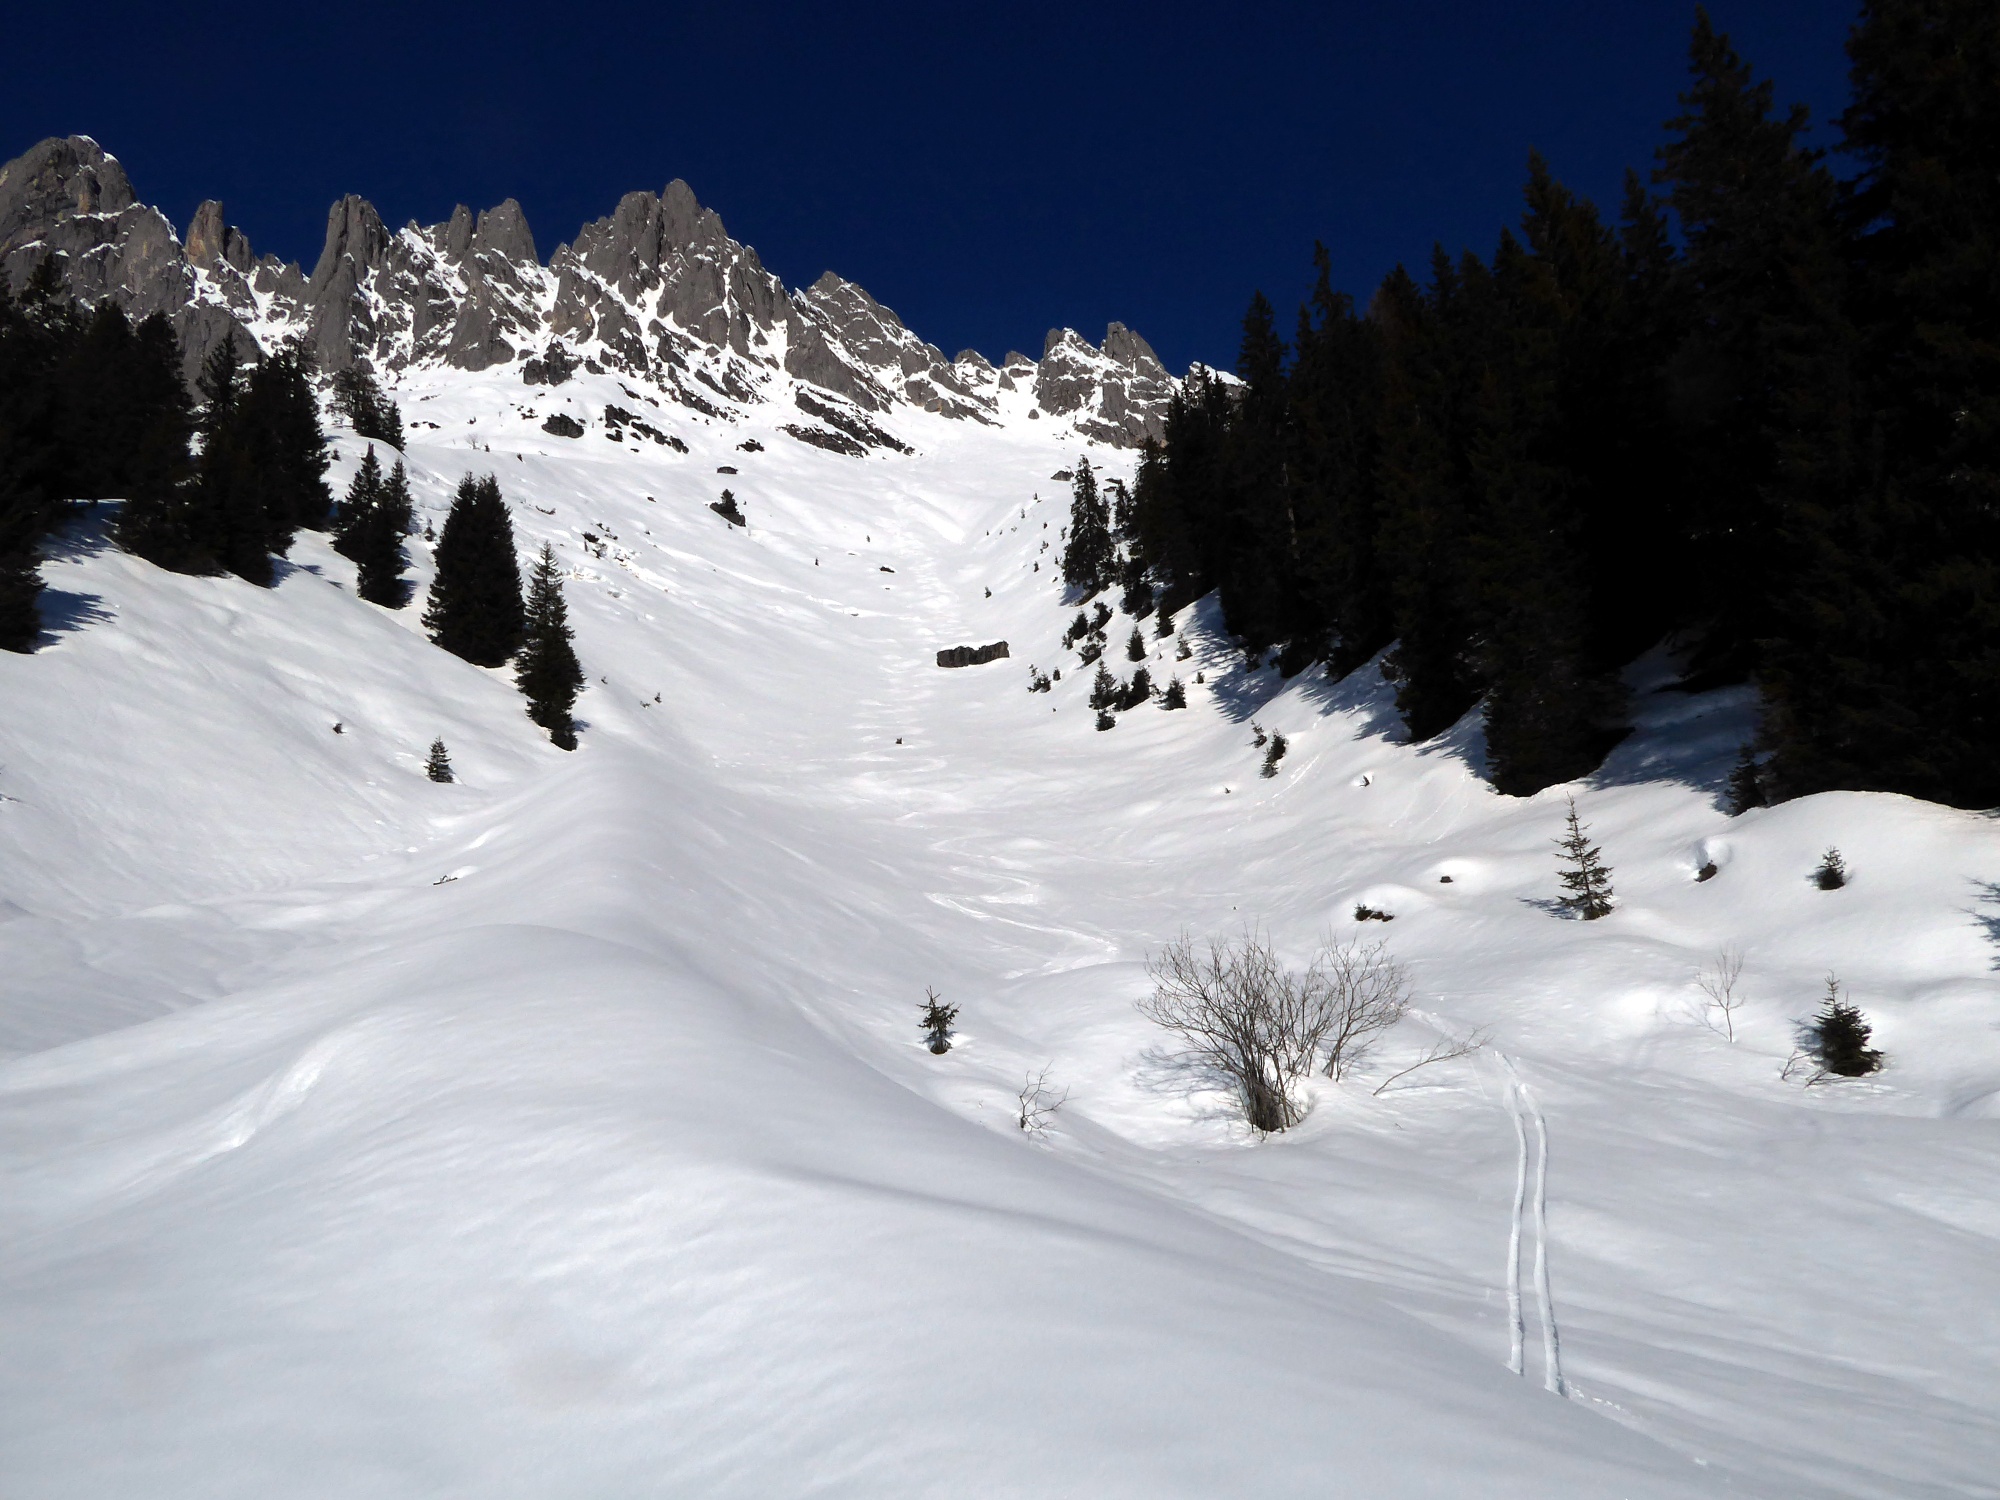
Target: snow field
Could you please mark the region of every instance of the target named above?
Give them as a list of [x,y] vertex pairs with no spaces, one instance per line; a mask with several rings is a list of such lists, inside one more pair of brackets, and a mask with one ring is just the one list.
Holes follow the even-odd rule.
[[[420,514],[437,522],[467,467],[499,476],[523,547],[557,543],[586,671],[582,750],[556,752],[526,720],[510,681],[434,650],[411,609],[360,604],[348,564],[308,536],[276,590],[161,574],[75,531],[47,571],[62,627],[35,657],[0,659],[0,1214],[0,1488],[25,1495],[857,1494],[1980,1495],[2000,1468],[2000,1061],[1989,820],[1889,797],[1830,795],[1728,820],[1712,795],[1749,726],[1741,694],[1641,694],[1641,727],[1577,799],[1614,872],[1620,910],[1589,925],[1550,912],[1562,792],[1507,800],[1477,779],[1477,732],[1403,748],[1380,677],[1246,677],[1203,606],[1181,619],[1195,658],[1147,663],[1188,683],[1188,712],[1137,709],[1095,734],[1054,573],[1076,443],[1049,421],[984,428],[911,414],[895,425],[916,456],[852,460],[803,447],[756,411],[739,424],[645,411],[692,451],[544,435],[540,416],[636,404],[611,378],[581,375],[555,393],[444,371],[400,389]],[[1414,1018],[1292,1133],[1258,1144],[1172,1065],[1132,1006],[1162,940],[1254,923],[1301,960],[1322,934],[1387,940],[1442,1029],[1491,1028],[1492,1048],[1368,1093],[1437,1034]],[[1869,1014],[1892,1066],[1879,1080],[1804,1090],[1776,1076],[1831,967]],[[1735,1045],[1701,1023],[1694,974],[1726,942],[1747,954]],[[1044,1067],[1070,1098],[1040,1141],[1013,1125],[1021,1078]],[[914,1025],[926,984],[963,1006],[961,1045],[934,1059]],[[1520,1180],[1523,1373],[1509,1373],[1509,1233]],[[1006,638],[1011,660],[942,672],[935,649]],[[1277,778],[1260,779],[1250,719],[1292,741]],[[1808,880],[1828,843],[1856,872],[1838,893]],[[448,743],[460,783],[422,778],[431,737]],[[1564,1400],[1548,1394],[1543,1328],[1559,1328]],[[705,509],[726,484],[748,512],[747,532]],[[1025,693],[1028,665],[1065,668],[1051,694]],[[342,437],[337,494],[362,448]]]

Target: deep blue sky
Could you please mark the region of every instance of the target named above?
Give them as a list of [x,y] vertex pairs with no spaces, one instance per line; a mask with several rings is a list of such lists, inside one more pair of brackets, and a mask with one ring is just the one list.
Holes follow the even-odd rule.
[[[1327,241],[1339,283],[1363,296],[1397,260],[1423,261],[1433,241],[1485,249],[1516,214],[1526,152],[1539,146],[1565,181],[1615,208],[1623,167],[1646,164],[1681,85],[1693,4],[1678,0],[1322,0],[1319,4],[935,4],[484,5],[20,6],[0,62],[0,158],[48,134],[89,133],[124,161],[139,193],[184,226],[201,198],[219,196],[258,249],[313,264],[331,200],[350,190],[370,198],[393,225],[518,197],[545,256],[624,193],[682,177],[791,285],[831,268],[860,283],[942,347],[1037,353],[1046,327],[1069,323],[1096,339],[1114,318],[1145,334],[1173,368],[1195,358],[1232,364],[1241,310],[1259,287],[1288,315],[1308,287],[1313,239]],[[1710,13],[1765,75],[1824,120],[1842,107],[1849,0],[1715,0]]]

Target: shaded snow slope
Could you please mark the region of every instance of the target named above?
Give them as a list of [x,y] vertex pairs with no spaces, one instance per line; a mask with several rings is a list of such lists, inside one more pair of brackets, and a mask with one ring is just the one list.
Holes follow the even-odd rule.
[[[509,681],[430,648],[416,618],[358,602],[349,564],[306,536],[275,590],[163,574],[102,545],[103,514],[78,523],[50,561],[52,638],[0,679],[0,1490],[11,1496],[462,1495],[1987,1495],[2000,1459],[2000,1043],[1991,822],[1897,798],[1838,794],[1728,820],[1713,797],[1748,723],[1740,696],[1642,693],[1643,727],[1577,795],[1616,875],[1618,912],[1588,925],[1550,911],[1563,792],[1508,800],[1476,778],[1477,733],[1400,747],[1380,679],[1248,676],[1197,610],[1187,616],[1189,711],[1136,710],[1095,734],[1052,568],[1076,449],[1017,411],[990,427],[905,411],[890,425],[913,454],[850,459],[787,440],[769,416],[647,415],[688,447],[547,436],[544,416],[623,400],[609,376],[524,395],[517,383],[439,371],[401,389],[420,513],[435,521],[468,466],[498,474],[523,543],[558,545],[589,683],[580,751],[556,752],[527,721]],[[1321,1085],[1303,1127],[1257,1143],[1165,1060],[1132,1006],[1162,940],[1256,921],[1301,958],[1319,934],[1382,936],[1416,971],[1420,1009],[1355,1082]],[[1877,1080],[1806,1089],[1777,1077],[1831,967],[1871,1016],[1891,1067]],[[1509,1373],[1508,1244],[1521,1151],[1547,1129],[1545,1266],[1568,1400],[1545,1391],[1533,1170],[1521,1214],[1524,1375]],[[1748,955],[1735,1044],[1700,1023],[1694,974],[1724,942]],[[1368,1092],[1443,1029],[1492,1028],[1489,1051]],[[927,984],[963,1006],[961,1046],[932,1058],[914,1023]],[[1013,1125],[1024,1071],[1070,1092],[1045,1140]],[[1011,660],[943,672],[937,648],[1000,639]],[[1292,740],[1277,778],[1259,778],[1251,720]],[[1856,872],[1838,893],[1808,880],[1828,843]],[[423,779],[431,737],[447,740],[460,783]],[[705,507],[727,483],[751,524],[732,529]],[[1050,695],[1025,693],[1029,665],[1066,670]],[[1356,928],[1361,900],[1396,919]]]

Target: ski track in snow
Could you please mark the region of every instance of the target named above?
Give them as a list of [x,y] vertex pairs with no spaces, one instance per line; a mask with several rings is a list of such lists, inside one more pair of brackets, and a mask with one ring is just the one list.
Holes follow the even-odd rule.
[[1542,1333],[1544,1390],[1562,1397],[1570,1394],[1563,1372],[1550,1278],[1547,1218],[1548,1134],[1546,1119],[1510,1057],[1501,1052],[1500,1060],[1507,1074],[1507,1098],[1518,1147],[1516,1183],[1511,1215],[1507,1272],[1510,1337],[1509,1370],[1523,1375],[1525,1333],[1520,1285],[1522,1228],[1530,1171],[1530,1155],[1525,1118],[1534,1122],[1536,1143],[1533,1167],[1532,1223],[1535,1243],[1533,1273]]
[[[1742,693],[1671,694],[1662,656],[1633,668],[1639,729],[1587,783],[1514,800],[1479,781],[1477,724],[1406,747],[1380,674],[1246,674],[1206,601],[1176,619],[1189,659],[1145,631],[1155,676],[1183,675],[1187,711],[1133,710],[1097,734],[1052,571],[1075,437],[1015,409],[997,429],[898,414],[910,459],[828,456],[778,434],[779,402],[717,421],[664,412],[689,454],[567,447],[512,416],[520,386],[503,371],[412,376],[403,411],[442,424],[408,453],[420,517],[436,522],[466,466],[498,471],[526,549],[556,544],[587,673],[582,750],[564,757],[527,724],[508,677],[444,657],[419,632],[429,549],[411,545],[417,602],[397,613],[358,603],[350,564],[304,535],[274,590],[162,574],[108,548],[88,518],[52,550],[50,641],[0,673],[0,1494],[43,1497],[826,1495],[1324,1495],[1935,1497],[1991,1496],[2000,1461],[2000,1044],[1992,824],[1899,798],[1833,794],[1727,819],[1712,798],[1751,722]],[[1289,959],[1348,935],[1358,901],[1394,912],[1388,937],[1450,1033],[1490,1029],[1501,1065],[1441,1063],[1382,1095],[1318,1079],[1302,1126],[1257,1142],[1215,1093],[1167,1066],[1133,1006],[1161,941],[1262,923]],[[1801,1092],[1776,1077],[1829,966],[1863,999],[1893,1065],[1878,1081]],[[1547,914],[1563,791],[1573,790],[1617,871],[1619,911],[1588,925]],[[1735,1046],[1698,1024],[1693,974],[1726,941],[1750,954]],[[1031,1151],[1015,1124],[1021,1076],[1044,1067],[1067,1101]],[[913,1024],[926,985],[964,1007],[960,1045],[932,1058]],[[1506,1166],[1495,1077],[1516,1135],[1504,1314],[1490,1279]],[[1564,1121],[1560,1338],[1547,1210],[1551,1111]],[[940,671],[936,648],[1005,638],[1011,659]],[[1857,873],[1845,892],[1818,893],[1805,874],[1837,842]],[[1524,1274],[1534,1277],[1545,1392],[1527,1386]],[[1251,719],[1292,740],[1279,777],[1260,779]],[[751,519],[746,531],[709,514],[721,462]],[[586,417],[616,383],[579,373],[563,398]],[[431,738],[448,742],[459,783],[423,779]],[[1049,695],[1023,692],[1030,663],[1065,673]],[[476,415],[492,453],[447,439]],[[1392,1033],[1378,1077],[1419,1053]],[[337,491],[363,446],[338,439]],[[1504,1315],[1511,1377],[1491,1362]]]
[[1529,1150],[1519,1102],[1517,1085],[1510,1076],[1507,1097],[1510,1117],[1516,1134],[1518,1148],[1516,1182],[1511,1210],[1505,1283],[1510,1335],[1509,1370],[1516,1375],[1524,1374],[1525,1344],[1524,1314],[1520,1286],[1521,1248],[1524,1207],[1529,1173]]

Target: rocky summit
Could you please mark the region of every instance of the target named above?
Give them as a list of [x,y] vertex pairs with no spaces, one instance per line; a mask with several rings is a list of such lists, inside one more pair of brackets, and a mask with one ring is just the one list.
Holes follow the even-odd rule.
[[1097,347],[1069,328],[1049,331],[1040,361],[1010,352],[999,367],[971,349],[950,359],[859,286],[829,271],[807,288],[790,290],[678,179],[658,193],[634,191],[542,262],[524,212],[514,199],[476,214],[461,205],[446,222],[391,231],[368,200],[351,194],[331,205],[323,249],[309,276],[299,265],[256,254],[216,201],[203,202],[182,237],[160,209],[139,202],[119,161],[86,136],[46,139],[0,168],[0,272],[17,291],[46,259],[57,257],[69,292],[90,305],[108,298],[136,318],[164,312],[180,336],[189,380],[220,341],[233,338],[247,356],[299,336],[324,374],[359,366],[386,378],[426,365],[483,371],[512,363],[528,385],[559,384],[574,367],[618,373],[702,413],[774,401],[796,406],[810,419],[794,435],[839,451],[864,450],[886,436],[864,416],[906,406],[980,423],[997,420],[1000,392],[1030,391],[1032,415],[1063,419],[1083,438],[1122,448],[1160,437],[1174,381],[1144,339],[1115,322]]

